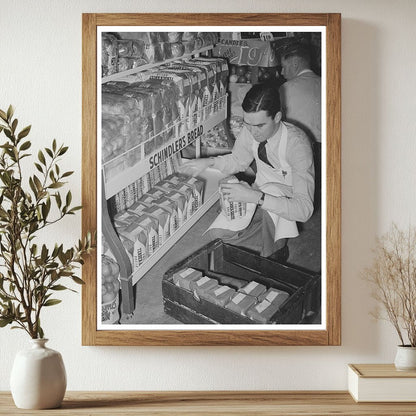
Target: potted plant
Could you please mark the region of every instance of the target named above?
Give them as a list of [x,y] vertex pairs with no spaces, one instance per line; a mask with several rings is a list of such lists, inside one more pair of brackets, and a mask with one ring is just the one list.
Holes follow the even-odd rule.
[[394,327],[400,340],[394,364],[398,370],[416,370],[416,228],[409,226],[406,232],[393,223],[389,231],[377,240],[374,260],[372,266],[364,270],[363,277],[370,282],[374,288],[373,297],[381,304],[382,308],[374,313],[375,318],[388,320]]
[[60,406],[66,387],[66,376],[61,355],[45,346],[45,332],[42,327],[41,312],[46,308],[58,304],[62,301],[54,296],[61,291],[74,290],[63,284],[64,279],[69,279],[78,284],[84,283],[76,273],[85,256],[93,250],[93,240],[90,232],[73,247],[66,249],[59,242],[50,247],[41,241],[39,234],[44,230],[55,225],[69,215],[74,215],[81,207],[71,205],[72,196],[70,191],[62,192],[66,180],[73,172],[60,170],[58,162],[68,149],[54,140],[50,148],[39,150],[34,166],[35,173],[24,178],[22,160],[30,156],[31,142],[26,139],[30,131],[30,125],[17,132],[18,119],[13,117],[14,109],[10,106],[7,112],[0,110],[0,135],[5,135],[5,141],[0,143],[0,327],[9,326],[23,330],[30,336],[33,345],[31,349],[17,354],[11,374],[11,389],[16,406],[24,408],[48,408]]

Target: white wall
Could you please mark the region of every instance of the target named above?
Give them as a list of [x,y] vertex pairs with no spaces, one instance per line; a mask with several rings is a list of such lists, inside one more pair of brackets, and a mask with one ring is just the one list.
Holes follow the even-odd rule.
[[[35,149],[49,144],[54,137],[70,146],[69,156],[62,166],[77,171],[69,184],[79,203],[81,176],[81,12],[342,12],[342,347],[199,347],[81,347],[81,297],[71,293],[65,294],[63,303],[48,310],[43,321],[51,346],[62,353],[68,373],[68,390],[131,390],[346,389],[346,363],[393,362],[397,340],[389,324],[374,321],[369,315],[372,305],[369,288],[359,277],[360,270],[368,264],[375,235],[385,231],[393,220],[403,226],[415,221],[416,137],[415,63],[416,3],[412,0],[265,0],[256,2],[247,0],[212,0],[208,2],[157,0],[153,2],[141,0],[64,0],[0,0],[0,108],[4,109],[12,102],[22,123],[33,125],[31,136]],[[6,390],[15,351],[26,347],[27,335],[7,328],[0,330],[0,390]],[[80,232],[80,215],[48,236],[53,243],[57,238],[68,244],[76,240]]]

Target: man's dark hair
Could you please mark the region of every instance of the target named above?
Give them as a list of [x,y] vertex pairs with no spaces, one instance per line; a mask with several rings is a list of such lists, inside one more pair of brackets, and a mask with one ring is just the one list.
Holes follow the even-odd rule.
[[244,99],[242,104],[242,108],[244,112],[249,113],[258,112],[263,110],[267,112],[268,116],[274,118],[277,113],[281,110],[281,106],[279,93],[276,88],[272,85],[267,83],[263,83],[254,85],[247,93]]
[[309,64],[311,63],[311,51],[310,47],[304,44],[300,43],[294,43],[285,47],[281,54],[281,59],[287,59],[293,56],[299,57],[301,58]]

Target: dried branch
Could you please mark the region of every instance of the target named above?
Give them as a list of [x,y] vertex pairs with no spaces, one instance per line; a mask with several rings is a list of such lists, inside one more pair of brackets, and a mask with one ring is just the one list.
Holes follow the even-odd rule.
[[391,229],[377,241],[374,251],[374,258],[372,266],[363,270],[363,278],[370,282],[374,289],[373,296],[383,307],[384,313],[373,314],[379,319],[387,319],[394,327],[402,345],[416,346],[416,228],[409,226],[407,231],[400,230],[396,224],[392,224]]

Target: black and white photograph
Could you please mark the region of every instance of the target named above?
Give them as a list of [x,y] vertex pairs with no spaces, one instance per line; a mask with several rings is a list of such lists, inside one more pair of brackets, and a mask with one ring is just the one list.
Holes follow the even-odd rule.
[[326,71],[325,27],[274,27],[173,27],[177,32],[164,30],[160,27],[103,27],[97,30],[97,218],[98,239],[97,266],[97,327],[102,330],[191,329],[325,329],[326,319]]

